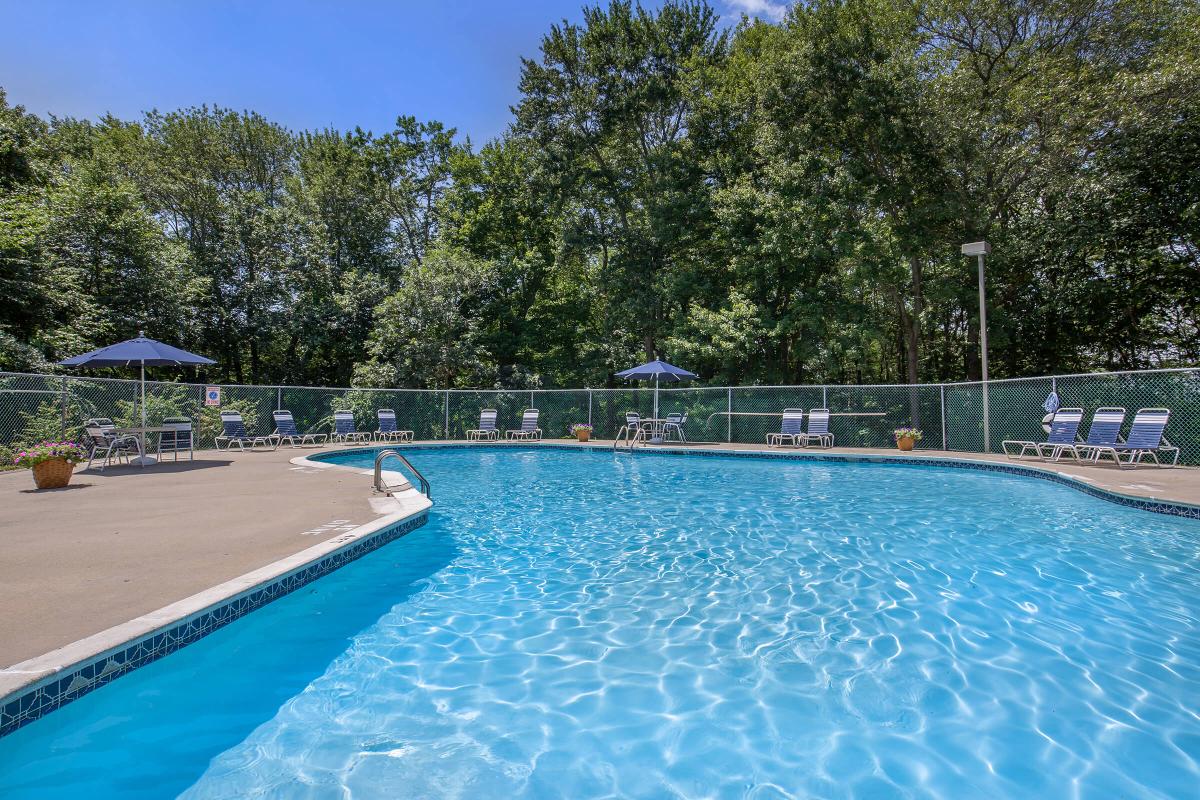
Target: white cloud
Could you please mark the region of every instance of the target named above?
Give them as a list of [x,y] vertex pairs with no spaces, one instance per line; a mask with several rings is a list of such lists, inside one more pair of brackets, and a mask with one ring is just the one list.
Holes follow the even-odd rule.
[[725,0],[726,4],[732,11],[752,16],[765,18],[775,21],[782,20],[787,10],[787,4],[783,2],[773,2],[773,0]]

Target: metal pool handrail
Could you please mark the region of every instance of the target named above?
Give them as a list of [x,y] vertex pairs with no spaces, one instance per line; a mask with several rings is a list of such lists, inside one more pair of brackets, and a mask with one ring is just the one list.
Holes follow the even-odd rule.
[[420,491],[427,497],[431,497],[431,488],[429,482],[417,468],[401,453],[393,449],[386,449],[377,454],[374,465],[374,487],[378,491],[387,493],[388,489],[382,482],[382,463],[388,457],[394,457],[402,462],[418,479]]

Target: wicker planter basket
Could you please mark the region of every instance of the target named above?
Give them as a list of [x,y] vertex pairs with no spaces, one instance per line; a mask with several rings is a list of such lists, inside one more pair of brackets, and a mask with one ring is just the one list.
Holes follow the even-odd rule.
[[32,467],[33,476],[38,489],[46,489],[61,488],[68,485],[72,475],[74,464],[64,459],[55,458],[38,464]]

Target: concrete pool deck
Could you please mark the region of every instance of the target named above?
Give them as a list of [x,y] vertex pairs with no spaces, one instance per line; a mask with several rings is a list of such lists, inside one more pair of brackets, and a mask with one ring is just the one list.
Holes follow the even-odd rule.
[[31,475],[25,470],[0,473],[0,649],[0,667],[7,667],[126,622],[310,548],[393,511],[372,498],[371,477],[353,471],[301,468],[288,463],[303,451],[282,448],[272,452],[197,452],[194,461],[169,462],[145,468],[118,466],[76,473],[69,488],[35,492]]
[[[347,469],[318,469],[290,463],[299,456],[350,448],[332,447],[255,452],[198,452],[193,462],[168,463],[146,468],[114,467],[78,472],[68,489],[36,492],[26,470],[0,475],[0,669],[33,658],[110,629],[297,554],[397,510],[372,492],[370,475]],[[1007,461],[1003,456],[923,450],[908,456],[889,449],[780,450],[745,444],[695,443],[688,449],[953,459],[1011,463],[1062,473],[1119,494],[1200,505],[1200,470],[1193,468],[1159,469]],[[546,445],[611,449],[611,440],[580,444],[564,440],[545,440]],[[486,445],[500,447],[530,444],[519,442]],[[415,444],[454,445],[441,441]]]

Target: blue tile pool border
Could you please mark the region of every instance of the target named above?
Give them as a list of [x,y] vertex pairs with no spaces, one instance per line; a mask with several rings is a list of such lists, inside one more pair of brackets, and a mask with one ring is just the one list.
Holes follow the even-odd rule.
[[301,568],[279,576],[227,599],[154,633],[132,640],[119,648],[64,669],[49,677],[30,684],[4,699],[0,709],[0,738],[138,668],[160,659],[262,607],[423,526],[429,520],[427,510],[370,534]]
[[[711,448],[699,449],[662,446],[635,449],[633,457],[672,455],[703,457],[725,457],[844,463],[873,463],[912,468],[948,468],[1000,473],[1049,481],[1066,486],[1103,500],[1143,511],[1200,520],[1200,505],[1128,495],[1095,486],[1081,479],[1044,467],[1023,464],[926,455],[915,452],[912,456],[902,455],[839,453],[816,451],[775,451]],[[492,449],[509,447],[544,448],[599,453],[611,452],[611,445],[586,445],[544,441],[533,444],[528,442],[472,443],[428,443],[388,445],[402,451],[455,448]],[[350,453],[379,451],[379,447],[367,447],[315,454],[310,457],[314,462],[337,463],[332,457]]]

